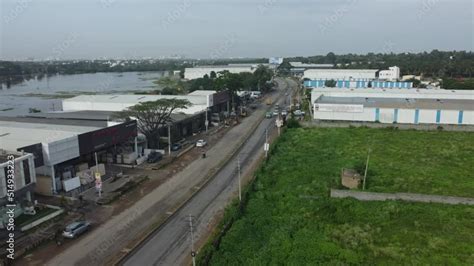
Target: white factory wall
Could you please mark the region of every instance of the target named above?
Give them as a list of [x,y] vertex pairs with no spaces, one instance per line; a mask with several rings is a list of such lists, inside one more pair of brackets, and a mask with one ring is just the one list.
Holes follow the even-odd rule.
[[[382,123],[393,123],[395,120],[395,114],[394,109],[388,108],[380,108],[379,111],[379,121]],[[374,113],[375,112],[375,108],[370,108],[373,109],[374,109]],[[374,121],[375,119],[375,114],[374,116]]]
[[463,118],[463,123],[461,124],[466,125],[474,125],[474,111],[464,111]]
[[[363,108],[362,112],[345,112],[323,111],[314,111],[314,119],[329,120],[353,121],[374,121],[375,119],[375,109],[371,108]],[[315,105],[313,110],[317,110],[316,105]],[[323,105],[325,104],[321,104],[319,105]]]
[[432,124],[436,124],[436,116],[437,112],[436,110],[424,109],[420,109],[419,112],[419,118],[418,123],[422,124],[425,123]]
[[[376,118],[376,108],[371,107],[369,108],[365,107],[362,111],[341,111],[331,111],[319,111],[316,104],[314,106],[314,119],[321,120],[350,121],[356,121],[375,122]],[[416,109],[398,109],[397,119],[396,123],[407,124],[415,124]],[[436,124],[437,110],[425,109],[419,109],[418,124]],[[447,124],[458,125],[459,111],[455,110],[441,110],[440,123],[438,124]],[[379,108],[379,121],[382,123],[392,124],[395,120],[395,109],[391,108]],[[464,111],[463,120],[463,125],[474,125],[474,111]],[[319,106],[324,106],[324,104],[319,104]]]
[[441,110],[440,123],[441,124],[458,124],[459,112],[458,110]]
[[398,109],[398,115],[397,122],[400,123],[413,124],[415,120],[415,109]]
[[80,156],[79,149],[79,142],[77,136],[67,138],[49,143],[43,143],[43,154],[45,165],[51,166],[68,160],[76,158]]
[[314,104],[316,99],[323,95],[330,97],[364,97],[374,98],[372,97],[381,98],[399,98],[406,99],[404,98],[423,99],[451,99],[474,100],[474,91],[464,90],[460,90],[426,89],[376,89],[373,88],[363,89],[325,88],[313,88],[311,92],[311,99]]

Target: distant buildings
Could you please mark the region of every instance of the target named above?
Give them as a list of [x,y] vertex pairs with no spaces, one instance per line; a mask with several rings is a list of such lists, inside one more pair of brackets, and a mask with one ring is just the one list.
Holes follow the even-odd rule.
[[311,80],[341,80],[348,81],[352,80],[365,81],[375,80],[377,77],[376,75],[378,71],[377,69],[308,69],[304,71],[303,78]]
[[[236,64],[220,65],[198,66],[191,68],[185,68],[184,77],[185,79],[189,80],[201,78],[206,75],[211,76],[211,72],[218,74],[218,72],[227,71],[231,73],[241,73],[246,72],[253,73],[257,69],[258,65],[262,65],[263,64],[254,63],[250,64]],[[268,65],[267,63],[263,65]]]
[[305,87],[310,87],[317,88],[328,87],[326,81],[331,80],[335,81],[334,87],[339,88],[405,88],[409,89],[413,87],[413,82],[400,82],[400,69],[395,66],[388,69],[390,70],[384,70],[380,71],[375,69],[314,69],[306,70],[304,76],[305,80],[304,83]]
[[392,66],[394,67],[389,67],[389,70],[381,70],[379,73],[379,77],[377,77],[381,80],[394,81],[398,81],[400,78],[400,68],[396,66]]

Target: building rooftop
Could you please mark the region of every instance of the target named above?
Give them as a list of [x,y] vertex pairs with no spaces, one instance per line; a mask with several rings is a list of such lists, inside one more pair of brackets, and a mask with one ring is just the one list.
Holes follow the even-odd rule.
[[374,73],[380,70],[376,69],[309,69],[305,71],[312,72],[341,72],[353,73],[357,72],[362,73]]
[[364,107],[381,108],[396,108],[413,109],[458,110],[474,110],[474,100],[463,100],[445,99],[441,100],[437,99],[418,99],[408,98],[404,99],[398,98],[383,98],[369,97],[365,98],[361,97],[334,97],[322,96],[314,102],[321,104],[342,104],[363,105]]
[[316,64],[297,62],[289,62],[289,63],[292,67],[299,68],[331,68],[335,66],[332,64]]
[[20,157],[28,154],[25,153],[24,155],[22,152],[6,150],[0,148],[0,165],[4,163],[9,161],[8,155],[14,155],[15,159],[16,158]]
[[[4,120],[0,121],[0,148],[8,150],[16,150],[19,148],[39,143],[48,143],[60,140],[102,128],[102,127],[70,125],[48,123],[32,122],[35,118],[31,118],[30,122],[21,121],[8,121]],[[20,117],[18,120],[22,120]]]
[[62,100],[65,102],[74,102],[79,101],[96,102],[119,103],[137,103],[151,101],[155,101],[161,99],[186,99],[190,101],[194,105],[203,105],[207,104],[207,99],[202,95],[154,95],[120,94],[110,94],[106,95],[81,95],[71,98]]

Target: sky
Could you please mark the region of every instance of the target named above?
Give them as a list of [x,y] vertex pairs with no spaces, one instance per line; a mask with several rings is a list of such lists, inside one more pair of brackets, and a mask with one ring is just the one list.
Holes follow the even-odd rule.
[[473,50],[474,37],[473,0],[253,0],[30,0],[0,0],[1,21],[0,28],[0,59],[9,60],[18,59],[68,59],[165,57],[179,54],[188,58],[209,58],[293,56],[309,56],[329,53],[412,52],[439,50]]

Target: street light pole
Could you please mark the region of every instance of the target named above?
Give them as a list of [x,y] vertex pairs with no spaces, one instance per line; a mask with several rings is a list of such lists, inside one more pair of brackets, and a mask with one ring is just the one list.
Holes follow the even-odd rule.
[[265,158],[269,157],[268,156],[268,146],[267,148],[268,142],[268,129],[266,129],[265,132],[265,144],[264,148],[265,152]]
[[242,199],[241,190],[241,171],[240,160],[240,156],[239,154],[237,163],[238,173],[238,180],[239,196],[239,201],[243,200]]
[[208,131],[208,123],[209,125],[208,116],[208,108],[206,108],[206,112],[205,116],[206,116],[205,120],[206,134]]
[[193,229],[192,216],[193,215],[189,214],[189,222],[191,237],[191,253],[193,266],[196,266],[195,256],[194,245],[194,234]]
[[171,144],[172,146],[171,141],[171,126],[172,125],[168,124],[168,141],[169,145],[168,149],[169,153],[169,156],[171,156]]

